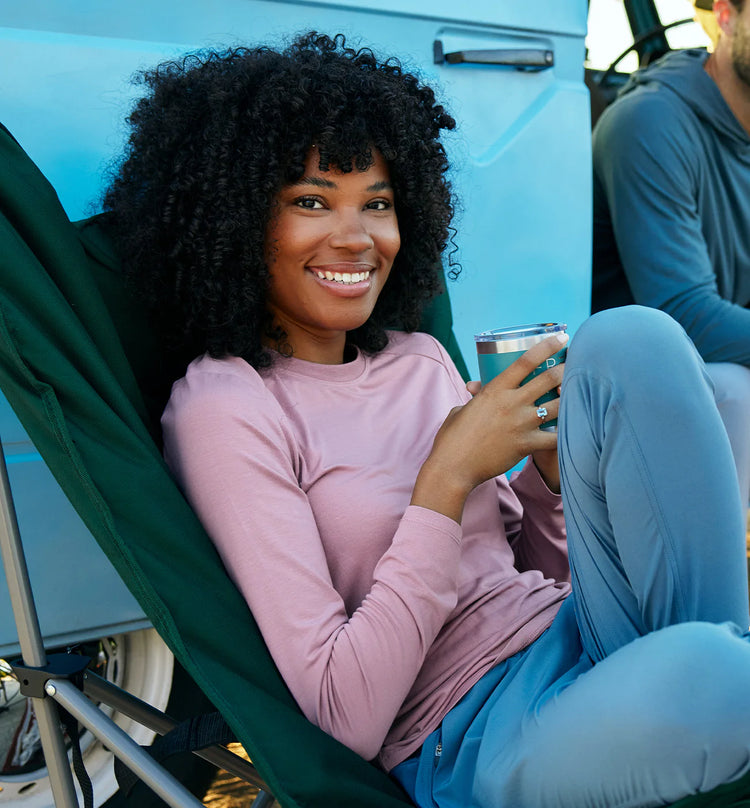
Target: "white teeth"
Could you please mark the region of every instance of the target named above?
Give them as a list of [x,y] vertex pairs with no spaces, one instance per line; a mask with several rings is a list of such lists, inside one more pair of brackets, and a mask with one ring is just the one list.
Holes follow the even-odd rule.
[[370,270],[357,273],[343,273],[327,271],[317,271],[318,278],[333,281],[345,284],[357,283],[369,279],[370,274]]

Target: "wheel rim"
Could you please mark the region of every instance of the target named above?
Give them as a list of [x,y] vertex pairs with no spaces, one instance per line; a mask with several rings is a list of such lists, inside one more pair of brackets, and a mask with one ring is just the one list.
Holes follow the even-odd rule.
[[[106,637],[86,645],[87,653],[96,655],[92,665],[105,678],[162,711],[166,708],[171,688],[174,664],[174,658],[155,630],[147,630]],[[54,803],[46,769],[41,761],[37,766],[31,761],[18,773],[0,772],[0,805],[4,808],[51,808]],[[95,805],[100,806],[118,790],[112,764],[113,756],[89,731],[81,734],[81,746],[85,767],[92,781]],[[12,680],[4,679],[5,693],[0,687],[0,703],[5,701],[9,708],[0,714],[0,768],[5,765],[13,738],[24,716],[26,699],[14,695],[18,685]],[[153,740],[154,734],[133,720],[103,708],[138,744],[147,745]],[[22,729],[14,749],[23,748],[23,740],[31,741],[30,734]]]

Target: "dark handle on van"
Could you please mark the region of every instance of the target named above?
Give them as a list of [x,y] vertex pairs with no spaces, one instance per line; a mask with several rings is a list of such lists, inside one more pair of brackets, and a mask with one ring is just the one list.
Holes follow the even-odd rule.
[[445,62],[449,64],[476,64],[509,66],[521,70],[543,70],[554,66],[554,52],[546,49],[498,49],[476,50],[464,50],[445,53],[441,40],[435,40],[433,45],[434,63],[441,64]]

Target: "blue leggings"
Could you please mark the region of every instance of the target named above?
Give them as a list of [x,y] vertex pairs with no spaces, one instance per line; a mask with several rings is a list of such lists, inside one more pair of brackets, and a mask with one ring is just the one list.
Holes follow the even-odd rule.
[[528,648],[494,668],[453,708],[424,744],[420,756],[400,764],[393,772],[420,806],[503,808],[611,808],[667,805],[750,772],[750,648],[744,514],[730,448],[703,364],[681,328],[663,313],[637,306],[597,313],[580,328],[569,347],[559,421],[559,451],[573,590],[550,628]]

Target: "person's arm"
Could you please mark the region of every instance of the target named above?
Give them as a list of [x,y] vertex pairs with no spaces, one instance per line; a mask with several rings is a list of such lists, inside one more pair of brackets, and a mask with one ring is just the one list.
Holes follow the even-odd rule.
[[685,329],[706,361],[725,361],[750,365],[750,310],[719,297],[715,273],[703,234],[696,201],[697,186],[696,167],[690,160],[691,149],[700,147],[693,132],[674,116],[680,113],[670,107],[668,93],[652,97],[622,98],[601,117],[594,134],[593,149],[595,181],[606,196],[620,259],[636,303],[661,309],[676,319]]
[[216,546],[227,569],[246,600],[285,682],[307,718],[369,760],[375,757],[424,660],[425,655],[456,601],[456,578],[460,556],[461,527],[447,517],[415,506],[407,509],[391,545],[375,569],[371,591],[351,617],[334,587],[309,501],[297,482],[300,457],[282,411],[259,379],[213,374],[194,374],[175,388],[163,420],[167,461]]

